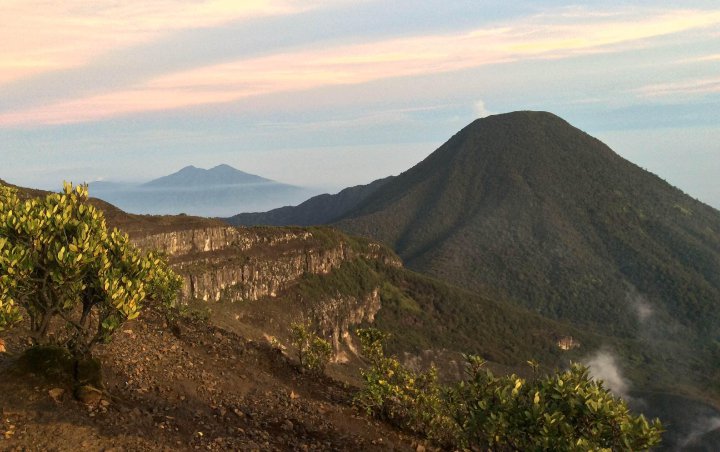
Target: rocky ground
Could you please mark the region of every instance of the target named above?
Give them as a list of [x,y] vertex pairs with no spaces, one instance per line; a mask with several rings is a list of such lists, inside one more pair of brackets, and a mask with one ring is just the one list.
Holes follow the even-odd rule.
[[104,389],[84,394],[82,403],[73,397],[71,384],[20,370],[16,359],[28,343],[18,332],[4,334],[6,353],[0,353],[0,451],[78,451],[215,450],[261,451],[310,450],[346,450],[351,451],[426,450],[423,444],[359,413],[351,404],[355,388],[329,378],[311,376],[300,372],[285,355],[265,344],[249,341],[235,334],[200,321],[185,324],[179,337],[167,331],[161,317],[147,311],[140,319],[126,324],[111,344],[100,347],[97,354],[103,361]]

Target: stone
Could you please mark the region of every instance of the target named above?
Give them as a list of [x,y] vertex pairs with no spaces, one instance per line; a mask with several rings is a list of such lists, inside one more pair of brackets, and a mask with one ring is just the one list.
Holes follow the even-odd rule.
[[53,388],[48,391],[48,394],[53,401],[57,403],[61,403],[65,393],[65,389],[61,388]]
[[87,405],[92,406],[98,405],[102,399],[102,392],[98,389],[88,385],[80,386],[75,392],[75,397],[81,402]]

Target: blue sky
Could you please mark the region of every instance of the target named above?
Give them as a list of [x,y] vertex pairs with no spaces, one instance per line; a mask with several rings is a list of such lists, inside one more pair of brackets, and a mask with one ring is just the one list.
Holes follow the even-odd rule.
[[191,165],[207,168],[222,163],[283,182],[335,189],[401,172],[421,160],[462,127],[479,116],[525,109],[551,111],[607,143],[617,152],[709,204],[720,207],[720,25],[720,7],[716,1],[584,1],[326,1],[130,0],[64,1],[4,0],[0,5],[0,178],[29,187],[58,188],[63,180],[148,180]]

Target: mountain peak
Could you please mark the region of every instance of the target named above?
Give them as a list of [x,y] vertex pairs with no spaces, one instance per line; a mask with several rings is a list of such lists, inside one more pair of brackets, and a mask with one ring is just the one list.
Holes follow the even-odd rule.
[[[391,245],[409,267],[473,290],[492,286],[506,299],[516,301],[543,314],[588,325],[603,324],[618,334],[633,334],[637,327],[631,300],[635,289],[653,299],[658,317],[676,318],[686,312],[697,313],[683,318],[688,330],[720,332],[720,310],[716,302],[720,296],[720,214],[689,197],[656,176],[623,159],[603,143],[549,112],[520,111],[477,119],[462,129],[423,161],[364,196],[361,201],[331,221],[346,232],[363,235]],[[303,204],[322,220],[339,198],[330,196]],[[307,211],[283,212],[282,218],[301,219],[306,225],[313,222]],[[252,218],[255,224],[264,222],[262,218]]]
[[221,164],[209,169],[198,168],[192,165],[189,165],[174,173],[151,181],[143,185],[147,187],[175,187],[180,188],[203,187],[256,184],[261,183],[271,183],[274,181],[238,170],[227,164]]
[[227,164],[220,164],[216,166],[208,170],[208,171],[225,170],[229,170],[241,172],[241,171]]
[[550,112],[542,111],[523,110],[493,115],[477,119],[464,128],[461,132],[466,131],[477,131],[487,128],[495,128],[512,129],[514,133],[518,134],[545,131],[555,128],[566,128],[577,132],[579,130],[560,117]]

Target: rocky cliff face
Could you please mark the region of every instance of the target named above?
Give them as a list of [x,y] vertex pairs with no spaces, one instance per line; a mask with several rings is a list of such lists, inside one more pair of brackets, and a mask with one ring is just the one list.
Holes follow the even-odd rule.
[[[381,262],[386,265],[401,266],[399,258],[379,244],[352,238],[329,228],[267,228],[203,227],[194,229],[167,231],[131,238],[136,245],[147,250],[153,249],[167,254],[173,267],[184,279],[180,301],[201,300],[209,302],[248,302],[283,296],[306,275],[326,275],[337,269],[344,263],[359,259]],[[365,321],[372,321],[380,308],[379,287],[373,287],[363,294],[345,294],[339,291],[332,296],[324,295],[322,300],[313,300],[310,310],[302,315],[312,318],[326,336],[331,338],[336,351],[344,350],[352,352],[352,344],[349,338],[350,327]]]
[[398,258],[379,245],[374,243],[353,246],[345,236],[329,229],[208,227],[199,229],[165,232],[132,239],[136,245],[144,249],[152,249],[166,253],[176,271],[184,277],[182,296],[183,300],[200,299],[207,301],[232,301],[255,300],[268,296],[273,297],[297,282],[304,274],[327,274],[344,262],[357,258],[380,260],[389,265],[401,266]]
[[279,228],[275,230],[267,228],[205,227],[192,229],[167,231],[133,238],[134,243],[143,249],[153,249],[165,253],[171,257],[175,258],[179,256],[189,255],[227,250],[244,251],[263,245],[274,246],[284,243],[306,240],[312,237],[312,233],[306,230],[289,228]]
[[364,296],[346,296],[340,295],[326,300],[321,304],[319,309],[315,309],[312,315],[320,327],[324,336],[330,338],[334,349],[336,362],[345,362],[349,360],[349,355],[359,355],[358,351],[359,346],[352,339],[351,330],[353,326],[365,322],[373,322],[376,314],[381,309],[381,302],[379,294],[379,288],[375,288]]

